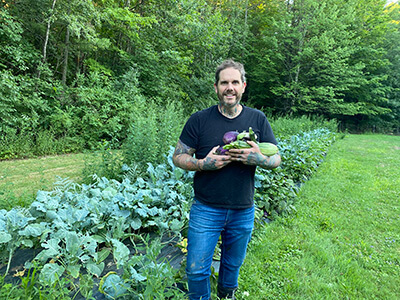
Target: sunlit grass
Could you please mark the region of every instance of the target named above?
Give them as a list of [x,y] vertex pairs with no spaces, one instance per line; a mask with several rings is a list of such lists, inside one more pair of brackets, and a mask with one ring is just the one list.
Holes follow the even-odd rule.
[[82,171],[85,164],[84,162],[85,154],[67,154],[69,155],[49,156],[32,159],[1,161],[0,164],[0,208],[4,208],[9,209],[16,205],[27,206],[35,199],[38,190],[51,190],[55,182],[62,178],[66,178],[78,182],[82,179]]
[[315,176],[302,187],[297,204],[298,214],[277,220],[263,228],[256,230],[244,265],[240,275],[240,289],[237,299],[397,299],[400,292],[400,137],[379,135],[350,135],[332,146],[326,159]]

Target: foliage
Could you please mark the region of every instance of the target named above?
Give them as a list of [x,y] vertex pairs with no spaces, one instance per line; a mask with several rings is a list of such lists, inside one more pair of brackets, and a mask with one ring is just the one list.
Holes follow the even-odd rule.
[[132,115],[132,122],[121,147],[118,140],[114,139],[109,142],[105,139],[103,145],[100,150],[95,151],[95,155],[89,154],[85,162],[84,177],[88,183],[90,180],[89,176],[95,174],[100,177],[105,177],[111,179],[121,179],[123,176],[122,165],[127,166],[124,168],[130,170],[131,179],[134,180],[133,175],[135,171],[135,177],[145,175],[149,163],[155,165],[166,163],[165,155],[170,149],[171,145],[177,141],[185,120],[182,106],[177,102],[173,102],[166,104],[164,108],[152,101],[146,101],[140,98],[136,103],[135,109]]
[[[57,300],[55,299],[67,300],[71,300],[70,286],[76,287],[72,281],[64,277],[59,279],[53,285],[40,280],[40,272],[42,268],[38,263],[33,263],[30,269],[21,271],[16,274],[16,277],[20,277],[20,285],[15,285],[8,283],[4,284],[4,276],[0,277],[0,295],[5,299],[40,299],[44,299]],[[87,275],[80,275],[78,292],[86,299],[90,299],[92,292],[92,288],[93,282],[92,278]],[[91,284],[90,289],[87,286]],[[76,293],[74,297],[78,294]]]
[[[88,77],[80,76],[77,80],[78,87],[62,88],[56,92],[62,100],[52,109],[56,112],[51,115],[48,121],[51,128],[53,128],[57,136],[61,136],[64,132],[68,132],[68,136],[78,135],[82,141],[85,141],[85,148],[90,149],[96,149],[103,140],[111,141],[111,138],[121,142],[126,137],[129,126],[132,121],[136,101],[140,98],[137,88],[137,81],[135,69],[131,69],[119,77],[111,80],[104,74],[95,72],[90,74]],[[66,93],[68,97],[63,96]]]
[[177,288],[174,276],[176,271],[172,269],[165,257],[161,262],[158,258],[163,245],[159,237],[150,241],[149,236],[139,239],[143,242],[141,246],[136,247],[136,251],[146,254],[141,254],[134,256],[128,260],[122,277],[114,272],[109,273],[105,276],[100,284],[99,290],[109,299],[157,299],[161,300],[168,299],[186,299],[185,293],[181,290]]
[[316,170],[318,166],[322,161],[327,152],[327,150],[336,137],[336,133],[330,131],[324,128],[320,128],[309,132],[306,132],[294,135],[289,139],[285,141],[280,141],[279,144],[280,152],[283,158],[280,168],[283,168],[285,173],[296,182],[303,182],[309,179],[309,178]]
[[256,176],[256,187],[255,202],[258,208],[262,210],[265,216],[273,219],[279,216],[287,215],[295,211],[295,199],[300,186],[314,174],[326,154],[327,149],[335,140],[336,134],[326,129],[319,128],[312,131],[296,134],[285,140],[278,140],[279,146],[279,151],[282,157],[282,163],[278,168],[271,170],[257,169]]
[[93,174],[99,177],[104,177],[110,179],[115,179],[120,180],[122,177],[122,170],[123,160],[120,149],[119,151],[113,146],[113,142],[104,141],[104,142],[100,149],[93,152],[85,153],[84,162],[85,160],[84,168],[82,171],[83,182],[88,184],[93,182]]
[[[141,278],[151,273],[160,275],[158,271],[173,272],[163,263],[149,265],[134,258],[129,258],[130,250],[123,242],[129,237],[135,246],[134,239],[147,232],[163,232],[167,231],[179,233],[187,222],[189,200],[191,196],[191,186],[183,183],[188,175],[181,170],[174,167],[170,158],[171,165],[160,165],[155,168],[149,163],[148,179],[138,178],[134,183],[127,178],[120,182],[99,178],[95,184],[79,186],[67,180],[60,181],[55,189],[50,192],[40,191],[36,199],[28,209],[14,208],[9,211],[0,210],[0,241],[3,257],[10,264],[14,250],[22,245],[26,247],[37,247],[39,242],[43,249],[34,260],[42,266],[38,280],[45,285],[52,286],[64,277],[70,280],[78,279],[82,271],[99,278],[105,267],[104,261],[111,252],[119,268],[123,267],[127,274],[125,278],[130,278],[134,275]],[[157,286],[168,284],[162,276],[156,281],[145,286],[157,291]],[[154,255],[159,253],[157,249],[149,253],[154,261]],[[179,295],[178,291],[173,289],[166,294]],[[133,269],[137,265],[142,267],[140,272]],[[138,282],[130,282],[129,285],[140,284],[144,279]],[[25,268],[31,268],[28,263]],[[163,291],[158,291],[161,297]]]
[[163,109],[153,101],[143,101],[139,102],[134,113],[133,122],[130,126],[128,135],[123,145],[123,160],[125,164],[136,169],[139,173],[145,171],[147,167],[147,162],[155,165],[163,163],[165,159],[164,155],[168,152],[171,145],[175,144],[179,137],[179,135],[185,121],[184,114],[181,106],[176,102],[167,103]]
[[25,158],[30,158],[40,156],[60,154],[65,153],[78,152],[83,150],[83,141],[73,137],[61,136],[63,137],[56,138],[53,130],[40,130],[35,132],[22,132],[18,134],[14,132],[9,132],[0,137],[0,160],[18,159]]
[[[224,59],[231,57],[244,63],[247,71],[248,87],[243,100],[274,115],[318,115],[339,121],[343,129],[363,131],[398,132],[398,58],[399,7],[397,3],[387,6],[380,0],[347,1],[337,0],[256,1],[251,0],[217,1],[211,0],[151,1],[98,1],[90,2],[58,0],[24,0],[18,1],[2,0],[0,14],[0,94],[2,101],[0,105],[1,135],[17,145],[1,151],[1,159],[39,155],[54,151],[65,153],[85,149],[98,149],[104,141],[123,144],[143,102],[152,102],[161,111],[173,105],[184,113],[184,119],[191,113],[215,103],[215,94],[212,86],[215,67]],[[38,132],[52,132],[56,146],[36,147]],[[18,146],[20,137],[26,137],[31,148],[39,148],[38,152],[28,153]],[[149,115],[149,123],[154,121]]]
[[[390,18],[395,18],[393,11],[391,17],[384,10],[384,1],[346,1],[327,1],[299,0],[270,4],[256,5],[249,10],[249,18],[250,34],[248,39],[250,51],[244,59],[249,73],[250,99],[257,106],[264,106],[269,112],[292,113],[298,116],[305,113],[319,114],[342,121],[345,126],[353,121],[356,125],[365,120],[378,119],[392,113],[387,104],[387,95],[393,85],[384,83],[390,70],[390,61],[394,62],[394,57],[384,55],[389,48],[384,43],[385,37],[392,35]],[[398,32],[398,22],[394,26]]]
[[268,118],[274,133],[275,137],[279,138],[280,140],[284,140],[288,139],[292,136],[306,132],[309,132],[314,130],[323,128],[327,129],[332,132],[338,132],[338,121],[334,119],[328,120],[321,116],[311,115],[309,116],[303,115],[299,117],[276,117],[272,116]]

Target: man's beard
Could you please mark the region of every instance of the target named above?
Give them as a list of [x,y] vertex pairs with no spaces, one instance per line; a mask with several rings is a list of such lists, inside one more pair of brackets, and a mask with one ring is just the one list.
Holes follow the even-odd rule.
[[236,96],[235,102],[231,104],[226,103],[224,100],[224,94],[230,94],[228,93],[218,93],[218,98],[221,105],[227,107],[235,107],[240,101],[242,97],[242,94],[239,94],[235,93],[235,98]]

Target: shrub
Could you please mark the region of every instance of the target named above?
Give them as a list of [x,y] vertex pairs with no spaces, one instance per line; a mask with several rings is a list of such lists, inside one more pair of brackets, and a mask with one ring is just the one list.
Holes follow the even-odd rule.
[[129,166],[141,172],[147,169],[147,162],[156,165],[164,162],[164,158],[170,147],[176,145],[185,120],[184,112],[181,106],[178,102],[170,102],[163,106],[156,103],[154,101],[142,99],[136,103],[133,121],[129,131],[128,136],[122,147],[123,151],[124,163]]

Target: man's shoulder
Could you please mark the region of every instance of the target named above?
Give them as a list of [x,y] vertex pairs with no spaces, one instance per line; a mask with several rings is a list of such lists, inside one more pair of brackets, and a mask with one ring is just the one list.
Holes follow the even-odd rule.
[[217,110],[217,105],[213,105],[211,106],[206,108],[199,111],[199,113],[206,113],[204,114],[213,112],[216,110]]
[[250,114],[254,116],[257,116],[265,118],[266,117],[264,113],[264,112],[261,111],[261,110],[247,106],[243,105],[244,111],[248,114]]
[[217,105],[212,105],[214,106],[211,106],[207,108],[202,109],[192,114],[193,117],[201,117],[206,116],[212,113],[217,109]]

